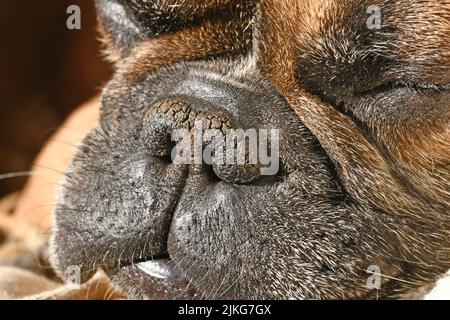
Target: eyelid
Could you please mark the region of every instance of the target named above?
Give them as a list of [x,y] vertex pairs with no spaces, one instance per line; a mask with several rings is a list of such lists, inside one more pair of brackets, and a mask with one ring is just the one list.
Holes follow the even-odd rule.
[[400,82],[395,82],[393,83],[393,87],[402,87],[411,88],[419,90],[429,90],[427,89],[439,91],[446,90],[450,89],[450,84],[444,85],[440,84],[426,83],[420,83],[406,82],[398,81]]
[[380,85],[374,87],[368,90],[360,91],[353,92],[358,95],[377,93],[385,92],[389,90],[402,89],[409,89],[414,90],[418,92],[430,92],[428,91],[438,92],[445,91],[450,89],[450,84],[445,84],[421,83],[417,83],[405,81],[395,81],[391,82],[386,82]]

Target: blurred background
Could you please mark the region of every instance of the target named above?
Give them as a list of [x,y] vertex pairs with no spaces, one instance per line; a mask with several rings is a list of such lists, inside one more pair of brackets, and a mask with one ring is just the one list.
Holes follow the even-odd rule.
[[[95,8],[93,0],[40,0],[36,2],[28,0],[0,0],[0,174],[29,170],[34,158],[45,142],[73,109],[99,92],[111,75],[111,67],[101,59],[100,44],[97,40]],[[66,26],[68,15],[66,11],[69,5],[78,5],[81,9],[81,30],[69,30]],[[27,178],[0,179],[0,197],[21,189]]]

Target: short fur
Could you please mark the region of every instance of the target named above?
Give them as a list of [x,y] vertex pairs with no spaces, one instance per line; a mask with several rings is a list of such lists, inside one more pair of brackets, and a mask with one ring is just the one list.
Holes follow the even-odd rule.
[[[58,205],[52,241],[54,266],[62,273],[67,266],[77,264],[87,273],[95,266],[102,266],[134,297],[150,297],[117,265],[158,257],[167,253],[201,297],[216,298],[337,299],[341,298],[396,297],[408,290],[434,281],[450,267],[449,166],[450,2],[433,0],[326,1],[316,0],[141,1],[97,0],[102,33],[111,58],[116,64],[116,74],[103,93],[100,125],[84,140],[67,175]],[[174,96],[187,102],[199,114],[225,117],[238,127],[281,128],[281,170],[278,175],[249,184],[223,182],[204,166],[199,170],[175,166],[153,151],[161,138],[152,131],[159,123],[152,114],[157,102]],[[372,3],[381,6],[382,29],[370,30],[366,27],[367,9]],[[368,289],[366,268],[378,264],[384,276],[380,291]]]

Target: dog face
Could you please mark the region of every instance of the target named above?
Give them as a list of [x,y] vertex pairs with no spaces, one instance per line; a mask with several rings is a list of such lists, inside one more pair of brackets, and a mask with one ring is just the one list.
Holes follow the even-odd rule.
[[[450,100],[450,3],[443,1],[380,1],[262,0],[145,1],[97,0],[99,18],[110,59],[116,63],[116,74],[103,92],[100,124],[84,140],[68,171],[58,203],[52,240],[53,263],[62,275],[69,266],[78,265],[86,276],[96,267],[102,267],[132,297],[155,298],[325,298],[363,298],[378,294],[389,298],[433,280],[450,266],[449,171],[448,115]],[[196,120],[213,129],[235,128],[277,130],[279,170],[273,175],[260,175],[260,165],[180,164],[170,161],[171,136],[176,129],[187,128],[190,134]],[[383,275],[379,291],[367,287],[367,267],[376,266]],[[375,3],[381,11],[381,29],[368,28],[368,8]]]

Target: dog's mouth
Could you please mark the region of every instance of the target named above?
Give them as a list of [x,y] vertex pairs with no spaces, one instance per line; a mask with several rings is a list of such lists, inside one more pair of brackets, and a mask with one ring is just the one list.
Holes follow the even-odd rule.
[[[108,272],[113,280],[114,280],[123,288],[128,288],[126,294],[131,297],[142,299],[159,300],[192,300],[200,298],[200,293],[194,287],[183,271],[177,265],[177,264],[170,256],[167,249],[167,240],[165,236],[161,243],[160,254],[153,256],[120,262],[116,268]],[[179,179],[173,195],[171,203],[167,205],[165,215],[170,218],[167,220],[165,229],[170,229],[171,221],[179,199],[184,189],[185,177]],[[165,164],[174,168],[175,164]],[[157,161],[164,162],[163,158]]]
[[[172,195],[167,203],[162,213],[165,217],[162,226],[164,236],[159,241],[159,252],[152,256],[119,262],[119,265],[107,273],[123,288],[129,290],[126,294],[131,297],[142,299],[159,300],[191,300],[200,298],[200,293],[194,287],[191,282],[182,270],[170,256],[167,247],[167,234],[172,223],[172,218],[177,206],[179,200],[183,192],[187,174],[189,170],[185,167],[181,167],[172,163],[165,157],[157,157],[156,161],[164,168],[185,173],[179,175],[176,180],[171,180],[167,177],[174,184],[172,188],[169,188]],[[169,174],[170,178],[174,177]]]
[[[192,194],[192,192],[186,184],[190,181],[195,180],[200,177],[217,186],[219,180],[213,171],[211,166],[202,165],[197,167],[179,168],[182,171],[186,170],[186,176],[181,175],[178,180],[170,202],[166,204],[165,214],[168,218],[166,222],[166,227],[168,234],[162,238],[158,251],[160,254],[141,258],[122,261],[115,267],[106,270],[112,279],[123,289],[127,290],[126,295],[133,298],[153,300],[196,300],[204,298],[205,294],[201,287],[196,287],[193,280],[188,274],[191,269],[178,264],[176,249],[171,247],[168,243],[167,237],[173,237],[176,222],[173,220],[177,210],[183,210],[184,205],[179,203],[184,193]],[[172,164],[165,164],[163,159],[156,160],[164,166],[176,168],[179,166]],[[227,299],[227,295],[222,295],[219,299]],[[170,256],[173,252],[174,257]]]

